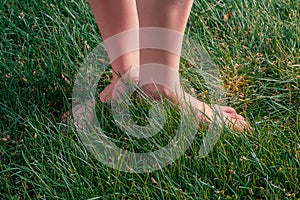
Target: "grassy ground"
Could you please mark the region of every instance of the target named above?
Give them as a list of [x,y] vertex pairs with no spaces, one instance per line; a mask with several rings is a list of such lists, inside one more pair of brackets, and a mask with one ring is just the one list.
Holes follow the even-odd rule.
[[[300,199],[300,172],[299,168],[300,150],[300,130],[299,126],[300,102],[300,50],[300,1],[293,0],[258,1],[254,0],[196,1],[188,25],[188,32],[205,47],[214,61],[221,69],[231,105],[244,115],[254,128],[252,135],[237,133],[225,129],[211,154],[204,159],[197,158],[197,139],[187,153],[175,162],[159,171],[142,174],[130,174],[111,169],[97,161],[78,141],[71,128],[63,129],[60,116],[71,107],[70,102],[74,77],[78,68],[86,56],[101,40],[98,30],[86,1],[76,0],[55,0],[27,1],[2,0],[0,4],[0,134],[0,199],[105,199],[151,199],[197,199],[201,198],[212,199],[245,199],[264,198],[271,199]],[[100,116],[103,127],[107,132],[114,131],[109,109],[100,106]],[[187,67],[182,69],[182,74],[188,78],[191,70]],[[101,90],[108,81],[104,79]],[[197,80],[190,78],[192,83]]]

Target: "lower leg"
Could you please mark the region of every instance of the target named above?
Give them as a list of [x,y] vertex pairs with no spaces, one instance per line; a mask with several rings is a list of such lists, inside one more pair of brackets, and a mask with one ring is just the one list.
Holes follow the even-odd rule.
[[[171,31],[166,31],[165,33],[159,36],[164,38],[156,38],[162,41],[167,41],[169,37],[173,37],[175,32],[181,34],[183,36],[193,1],[191,0],[137,0],[138,15],[140,24],[140,28],[149,27],[156,27],[169,29]],[[180,55],[169,51],[158,49],[140,49],[140,61],[141,65],[140,72],[140,82],[143,82],[143,79],[149,79],[149,69],[147,70],[142,66],[151,63],[161,64],[171,69],[170,72],[179,70]],[[183,103],[184,99],[178,99],[179,97],[163,85],[147,84],[143,86],[145,93],[157,99],[159,98],[158,92],[175,103]],[[184,93],[185,99],[189,101],[191,105],[198,113],[200,120],[205,121],[210,121],[213,117],[213,112],[210,106],[198,100],[186,93]],[[234,123],[236,124],[230,128],[242,131],[247,125],[242,116],[238,115],[234,109],[229,107],[220,107],[220,110],[225,118],[229,118],[228,124]],[[140,31],[140,44],[144,42],[144,38],[149,38],[153,39],[150,35],[143,35],[144,31]],[[181,48],[182,43],[181,39],[172,41],[178,44]],[[169,73],[169,78],[177,77]],[[152,71],[156,71],[155,65],[153,65]],[[206,119],[205,115],[209,117],[211,119]],[[174,83],[179,80],[173,79]],[[154,81],[156,77],[152,77]],[[166,78],[168,78],[167,74]]]
[[[133,0],[89,0],[89,3],[95,18],[97,24],[100,30],[101,35],[104,41],[105,46],[108,51],[108,55],[110,59],[113,70],[113,74],[112,83],[105,88],[100,94],[100,100],[103,102],[109,102],[114,86],[122,75],[131,70],[130,69],[139,65],[139,50],[132,51],[123,55],[115,55],[116,53],[119,54],[118,49],[127,48],[124,45],[124,41],[120,40],[117,35],[120,33],[128,31],[129,35],[127,37],[131,38],[132,46],[138,46],[139,41],[137,31],[139,27],[139,24],[136,6],[136,2]],[[132,79],[138,79],[138,74],[137,74],[133,76]]]
[[[141,29],[140,34],[140,45],[147,40],[158,40],[162,41],[161,48],[151,49],[150,48],[140,49],[140,80],[142,83],[144,78],[150,78],[148,72],[143,65],[153,63],[161,64],[173,70],[178,71],[180,59],[180,50],[184,32],[189,15],[192,4],[192,0],[137,0],[138,15]],[[159,94],[157,94],[156,89],[168,96],[173,102],[177,102],[177,99],[173,93],[168,89],[160,85],[147,84],[147,85],[142,86],[146,93],[155,98],[159,98]],[[157,28],[164,28],[162,32],[158,33],[156,38],[151,37],[151,35],[146,33],[148,31],[142,31],[147,27],[153,27],[154,32],[159,31]],[[171,52],[169,48],[170,45],[180,47],[176,52]],[[175,79],[170,75],[165,77],[166,78]],[[156,71],[155,66],[153,66],[153,71]],[[174,43],[169,45],[168,41]],[[147,41],[151,43],[155,41]],[[173,80],[174,85],[176,80]]]

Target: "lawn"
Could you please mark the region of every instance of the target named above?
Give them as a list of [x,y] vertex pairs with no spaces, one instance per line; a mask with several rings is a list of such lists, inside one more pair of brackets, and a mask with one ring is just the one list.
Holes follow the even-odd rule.
[[[87,151],[70,124],[64,125],[61,119],[62,114],[71,109],[72,91],[76,74],[86,57],[102,40],[87,2],[82,0],[49,0],[33,1],[2,0],[0,4],[0,161],[0,199],[285,199],[300,199],[300,48],[300,0],[244,0],[206,1],[195,0],[186,33],[206,49],[214,63],[219,67],[227,94],[227,104],[234,107],[240,113],[244,115],[253,128],[252,133],[238,133],[225,128],[213,150],[204,158],[198,158],[199,145],[201,141],[201,132],[186,153],[173,163],[159,170],[147,173],[127,173],[110,168],[99,161]],[[103,129],[116,140],[122,133],[113,122],[109,106],[97,103],[98,118]],[[182,76],[189,81],[195,92],[201,96],[201,89],[192,67],[183,60],[181,71]],[[167,111],[169,122],[162,140],[171,135],[179,115],[171,109]],[[98,88],[100,90],[109,83],[108,75],[101,77]],[[139,148],[146,148],[148,144],[144,141],[138,141]],[[136,108],[133,114],[141,115],[143,108]],[[123,141],[124,147],[132,145]]]

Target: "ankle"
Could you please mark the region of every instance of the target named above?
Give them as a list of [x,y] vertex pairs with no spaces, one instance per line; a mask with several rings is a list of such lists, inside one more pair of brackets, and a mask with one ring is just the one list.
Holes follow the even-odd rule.
[[118,71],[113,69],[112,75],[113,75],[112,81],[118,81],[122,76],[122,78],[131,80],[136,82],[139,78],[139,68],[137,67],[131,67],[127,68],[121,68],[123,69]]
[[175,93],[168,88],[164,86],[152,83],[153,84],[146,84],[141,87],[145,93],[147,95],[152,98],[156,100],[161,100],[162,98],[166,98],[173,102],[174,103],[178,103],[178,98],[177,98]]

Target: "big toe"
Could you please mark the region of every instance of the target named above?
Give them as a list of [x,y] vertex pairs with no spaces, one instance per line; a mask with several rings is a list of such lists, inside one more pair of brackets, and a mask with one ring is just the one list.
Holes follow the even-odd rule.
[[113,91],[114,85],[112,84],[108,84],[110,85],[107,85],[103,91],[99,94],[100,100],[102,103],[106,103],[110,102],[112,93]]
[[235,109],[231,107],[227,106],[221,106],[221,110],[226,113],[233,114],[237,114]]
[[224,117],[226,118],[226,123],[231,129],[236,131],[245,132],[245,130],[246,130],[250,128],[249,124],[246,122],[244,117],[240,115],[236,114],[234,114],[230,113],[232,114],[228,114]]

